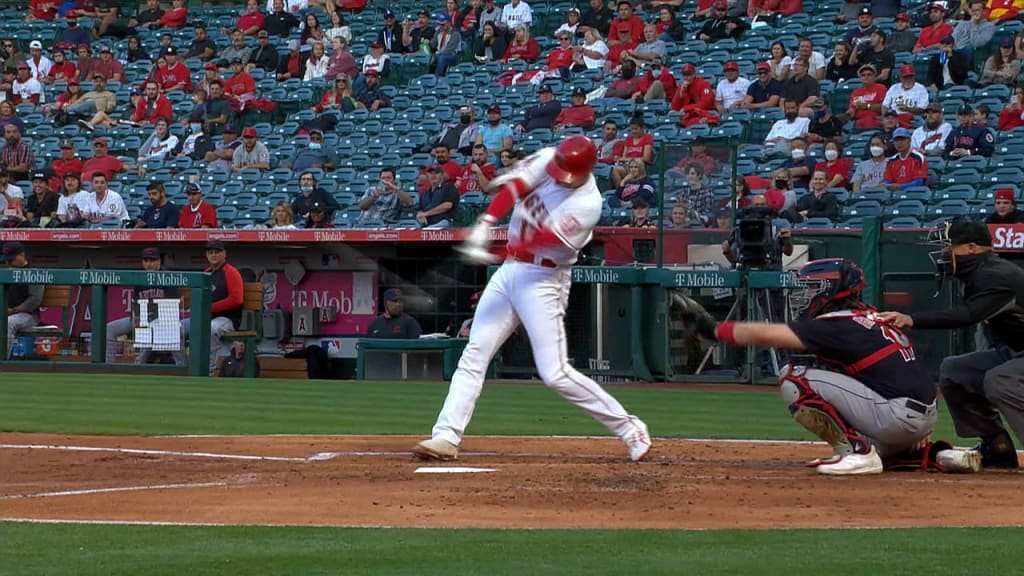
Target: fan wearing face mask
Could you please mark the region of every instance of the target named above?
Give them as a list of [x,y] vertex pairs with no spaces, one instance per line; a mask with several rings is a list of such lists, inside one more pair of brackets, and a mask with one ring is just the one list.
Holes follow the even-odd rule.
[[851,188],[854,193],[860,192],[862,188],[878,187],[884,185],[885,172],[888,161],[884,139],[879,135],[873,135],[869,143],[870,158],[861,161],[857,166],[851,178]]
[[297,149],[289,159],[281,166],[300,172],[315,168],[331,171],[335,170],[338,160],[334,146],[324,146],[324,134],[319,130],[314,129],[309,134],[309,142],[306,147]]
[[791,189],[795,190],[801,188],[805,190],[809,188],[810,179],[816,165],[816,161],[808,156],[807,151],[808,146],[806,140],[802,138],[795,138],[791,143],[790,159],[782,163],[780,167],[787,170],[791,181]]

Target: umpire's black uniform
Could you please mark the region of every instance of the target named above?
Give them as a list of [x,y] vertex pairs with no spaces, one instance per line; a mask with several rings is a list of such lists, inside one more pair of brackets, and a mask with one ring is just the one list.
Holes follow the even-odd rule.
[[992,348],[946,358],[940,366],[940,385],[958,434],[962,437],[978,437],[982,438],[983,466],[1017,467],[1017,459],[1012,443],[1000,420],[1001,413],[1019,441],[1024,443],[1024,270],[991,251],[992,242],[987,227],[978,220],[958,219],[949,228],[951,251],[964,253],[953,257],[951,273],[963,284],[963,304],[955,309],[912,314],[913,328],[961,328],[984,322],[991,336]]

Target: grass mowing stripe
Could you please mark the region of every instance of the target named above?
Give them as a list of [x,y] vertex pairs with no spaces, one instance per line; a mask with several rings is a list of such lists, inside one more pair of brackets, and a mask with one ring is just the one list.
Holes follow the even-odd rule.
[[506,574],[575,576],[609,574],[676,575],[680,574],[784,576],[826,572],[831,576],[896,576],[911,572],[931,575],[1020,574],[1019,559],[1014,551],[1024,535],[1024,528],[880,530],[674,531],[456,530],[234,527],[184,527],[0,524],[0,562],[7,576],[146,574],[152,576],[189,574],[193,576],[345,574],[351,576],[378,574],[399,575],[447,574],[496,576]]
[[[447,390],[445,383],[385,383],[346,381],[297,381],[155,377],[120,375],[74,375],[4,374],[0,379],[0,430],[13,431],[91,434],[426,434],[430,430]],[[776,394],[618,387],[612,390],[630,412],[645,418],[655,436],[680,437],[807,439],[812,438],[790,420]],[[606,429],[541,385],[486,385],[468,434],[607,435]],[[948,418],[943,413],[935,437],[953,438]]]

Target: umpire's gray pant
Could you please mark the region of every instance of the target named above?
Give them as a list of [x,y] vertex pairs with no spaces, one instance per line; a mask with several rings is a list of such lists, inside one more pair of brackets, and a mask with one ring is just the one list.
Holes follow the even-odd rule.
[[1024,446],[1024,351],[1015,354],[1009,347],[1004,346],[945,358],[940,367],[939,383],[958,435],[962,437],[991,438],[1004,430],[1000,414],[1020,442]]
[[33,314],[27,313],[17,313],[7,316],[7,348],[4,358],[10,358],[16,334],[20,331],[25,329],[34,327],[38,325],[38,319]]

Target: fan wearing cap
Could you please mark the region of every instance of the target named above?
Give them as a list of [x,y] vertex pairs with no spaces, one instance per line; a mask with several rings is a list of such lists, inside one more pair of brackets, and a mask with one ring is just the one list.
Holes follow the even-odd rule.
[[697,39],[702,40],[707,43],[714,43],[727,38],[738,38],[749,29],[749,25],[741,19],[729,16],[728,11],[728,3],[724,0],[716,0],[711,5],[709,14],[697,35]]
[[875,67],[869,64],[863,64],[857,72],[862,84],[851,92],[847,112],[847,116],[852,119],[856,128],[863,129],[877,128],[881,125],[882,105],[888,91],[884,85],[876,81],[877,77]]
[[32,76],[31,70],[27,63],[18,63],[16,70],[16,76],[12,84],[12,90],[13,96],[12,101],[15,105],[24,103],[41,104],[45,102],[43,90],[41,83]]
[[288,53],[279,59],[278,68],[276,72],[276,79],[281,82],[294,78],[299,80],[304,76],[306,64],[309,60],[301,51],[298,39],[292,39],[287,42]]
[[697,75],[696,67],[692,64],[686,63],[681,66],[682,78],[675,92],[672,96],[670,107],[675,111],[681,111],[685,113],[679,120],[685,124],[689,117],[703,119],[707,112],[715,109],[715,90],[707,80]]
[[[460,196],[454,185],[448,181],[448,177],[442,167],[435,164],[426,169],[427,186],[426,190],[421,189],[416,219],[422,227],[447,228],[453,224]],[[461,174],[461,170],[456,163],[452,162],[458,170]]]
[[0,166],[4,166],[12,179],[16,181],[26,180],[35,163],[35,157],[31,145],[23,139],[17,124],[10,123],[3,126],[3,136],[7,144],[0,149]]
[[953,34],[953,26],[946,22],[946,9],[944,5],[940,3],[933,3],[928,8],[929,25],[922,27],[918,40],[913,49],[912,52],[916,54],[937,46],[942,38]]
[[1007,424],[1019,441],[1024,444],[1024,308],[1024,270],[995,253],[988,226],[978,220],[962,217],[945,224],[939,230],[944,250],[932,254],[939,280],[953,277],[961,283],[962,299],[957,307],[945,310],[930,308],[909,315],[897,312],[882,312],[879,316],[901,328],[955,330],[982,324],[985,328],[991,348],[945,358],[939,368],[939,386],[958,435],[962,437],[979,437],[983,468],[1018,468],[1019,464],[1012,440],[1003,423]]
[[48,75],[53,65],[53,61],[43,54],[43,44],[38,40],[32,40],[29,45],[29,57],[26,62],[30,69],[32,78],[42,81]]
[[754,110],[768,108],[777,108],[781,97],[782,83],[771,76],[771,64],[765,61],[759,61],[756,65],[756,81],[751,82],[744,98],[743,107]]
[[926,83],[928,87],[938,90],[955,85],[965,85],[967,81],[967,76],[971,69],[971,60],[966,52],[955,49],[953,35],[942,37],[938,46],[938,52],[930,56]]
[[397,288],[392,288],[385,291],[383,295],[384,309],[383,313],[373,320],[367,328],[367,336],[373,338],[404,339],[416,339],[420,337],[422,331],[418,322],[412,317],[404,312],[404,306],[402,301],[403,295],[401,290]]
[[30,0],[28,4],[28,13],[26,14],[25,21],[30,22],[36,20],[40,20],[51,21],[56,19],[58,15],[58,8],[61,4],[52,0]]
[[275,72],[279,64],[279,54],[275,46],[270,43],[270,34],[265,30],[260,30],[257,34],[257,46],[252,52],[246,63],[246,70],[250,70],[257,68],[269,73]]
[[889,86],[893,81],[895,62],[895,55],[892,49],[887,47],[887,37],[885,32],[880,29],[876,29],[870,34],[868,42],[862,43],[854,49],[850,57],[850,63],[859,66],[858,70],[867,65],[871,65],[874,69],[877,82]]
[[[4,312],[7,317],[7,346],[3,359],[10,358],[15,336],[19,331],[37,326],[39,322],[39,308],[42,302],[44,286],[36,284],[8,284],[2,288],[6,293],[7,308]],[[5,242],[0,253],[0,263],[9,268],[28,268],[30,264],[26,252],[25,246],[19,242]]]
[[455,26],[451,16],[444,12],[437,17],[438,27],[434,36],[429,43],[432,54],[433,69],[434,75],[445,76],[448,68],[456,63],[458,56],[462,49],[462,36],[460,30]]
[[870,5],[864,4],[860,9],[857,16],[857,24],[845,32],[843,38],[851,47],[856,47],[863,43],[870,43],[870,35],[878,28],[874,23],[874,17]]
[[986,0],[970,0],[967,4],[968,19],[961,20],[956,26],[952,32],[957,50],[965,53],[969,59],[973,59],[975,51],[984,49],[988,51],[987,47],[991,42],[996,31],[995,24],[986,18]]
[[74,63],[68,60],[63,49],[55,48],[53,52],[54,61],[48,73],[40,81],[47,85],[52,85],[54,82],[61,81],[70,83],[73,79],[77,84],[77,69]]
[[[390,74],[391,68],[390,54],[386,53],[383,45],[375,42],[370,45],[370,48],[364,56],[360,65],[360,69],[363,75],[365,75],[372,71],[376,73],[378,78],[388,78]],[[362,88],[365,78],[358,79],[353,87],[355,89]]]
[[900,190],[908,187],[926,185],[928,176],[928,166],[926,158],[922,154],[911,149],[911,132],[905,128],[897,128],[893,133],[892,142],[896,152],[888,161],[885,171],[884,185],[891,190]]
[[1024,224],[1024,212],[1018,210],[1014,190],[1010,188],[1002,188],[996,190],[994,194],[994,211],[986,220],[986,224]]
[[382,108],[386,108],[390,107],[390,100],[381,90],[379,80],[380,74],[375,70],[368,70],[361,77],[363,80],[362,86],[358,87],[354,97],[359,102],[369,111],[374,112]]
[[513,130],[519,132],[528,132],[537,129],[552,129],[562,108],[561,104],[554,96],[551,86],[544,84],[538,90],[538,104],[524,108],[524,120],[514,125]]
[[50,181],[50,187],[55,190],[59,190],[63,182],[63,177],[69,173],[80,174],[83,168],[83,164],[81,160],[75,156],[76,150],[72,139],[64,139],[60,141],[60,152],[58,157],[51,162],[50,169],[54,176]]
[[995,84],[1014,85],[1021,72],[1021,60],[1016,56],[1013,37],[1003,37],[998,42],[998,48],[985,62],[979,83],[984,86]]
[[594,128],[596,119],[596,114],[593,107],[586,103],[587,91],[583,87],[578,87],[574,89],[571,97],[572,105],[566,108],[562,108],[555,120],[554,129],[559,130],[569,127],[579,127],[589,131]]
[[169,47],[164,50],[163,55],[168,65],[164,68],[158,68],[156,74],[155,78],[164,92],[175,91],[192,92],[193,86],[189,69],[178,59],[176,49]]
[[920,115],[924,112],[930,100],[929,94],[925,86],[916,81],[916,72],[913,64],[904,64],[899,68],[900,81],[892,85],[888,90],[882,103],[883,111],[893,111],[897,113],[901,127],[909,127],[912,117]]
[[401,23],[398,22],[395,12],[390,9],[384,11],[383,20],[384,24],[378,32],[376,37],[375,42],[383,47],[385,52],[392,54],[400,54],[405,52],[405,48],[402,42],[402,38],[403,32]]
[[415,22],[405,19],[402,23],[402,42],[407,53],[424,52],[429,51],[429,44],[435,33],[435,28],[431,26],[430,13],[426,10],[421,9],[417,14],[417,18]]
[[483,144],[487,149],[489,153],[499,153],[503,150],[511,149],[513,145],[513,132],[510,125],[502,122],[502,113],[500,108],[496,105],[491,104],[486,111],[487,122],[480,125],[476,138],[475,144]]
[[32,174],[32,193],[27,199],[25,205],[26,222],[31,226],[46,227],[50,221],[55,220],[60,196],[49,188],[49,175],[40,171]]
[[207,172],[220,171],[227,171],[231,169],[231,164],[235,150],[241,146],[242,141],[233,125],[229,124],[224,127],[222,135],[222,139],[216,142],[213,149],[205,154],[204,160],[207,164]]
[[161,26],[168,28],[178,28],[183,27],[187,20],[188,15],[188,11],[184,0],[172,0],[172,7],[164,12],[160,19]]
[[889,34],[887,40],[887,44],[890,50],[894,52],[911,52],[919,37],[910,28],[910,16],[905,12],[899,12],[894,19],[895,28]]
[[258,133],[254,127],[247,127],[242,130],[242,145],[235,149],[232,158],[232,172],[239,172],[248,168],[255,168],[261,170],[268,170],[270,167],[270,160],[269,151],[264,143],[258,141]]
[[959,125],[952,130],[945,141],[945,156],[949,159],[954,159],[966,156],[979,155],[985,157],[991,157],[994,151],[994,137],[991,131],[987,129],[974,124],[974,110],[970,105],[964,104],[957,112]]
[[[264,28],[266,20],[266,16],[261,12],[258,0],[247,0],[245,10],[239,17],[235,24],[235,28],[242,30],[246,36],[255,36]],[[272,6],[267,6],[268,12],[272,11]]]
[[186,185],[185,190],[188,200],[187,204],[180,208],[177,227],[183,229],[218,228],[218,219],[216,207],[204,200],[202,186],[197,182],[192,182]]
[[942,106],[936,102],[932,102],[926,107],[925,122],[915,129],[911,138],[911,149],[926,155],[943,155],[945,151],[946,140],[953,129],[952,125],[945,121]]
[[751,84],[748,79],[741,77],[738,63],[734,61],[727,61],[724,66],[724,78],[719,81],[715,91],[715,107],[721,115],[741,107]]
[[152,29],[163,26],[160,20],[165,11],[160,7],[160,0],[146,0],[145,4],[138,7],[136,15],[129,20],[129,26],[138,28],[139,27],[148,29]]

